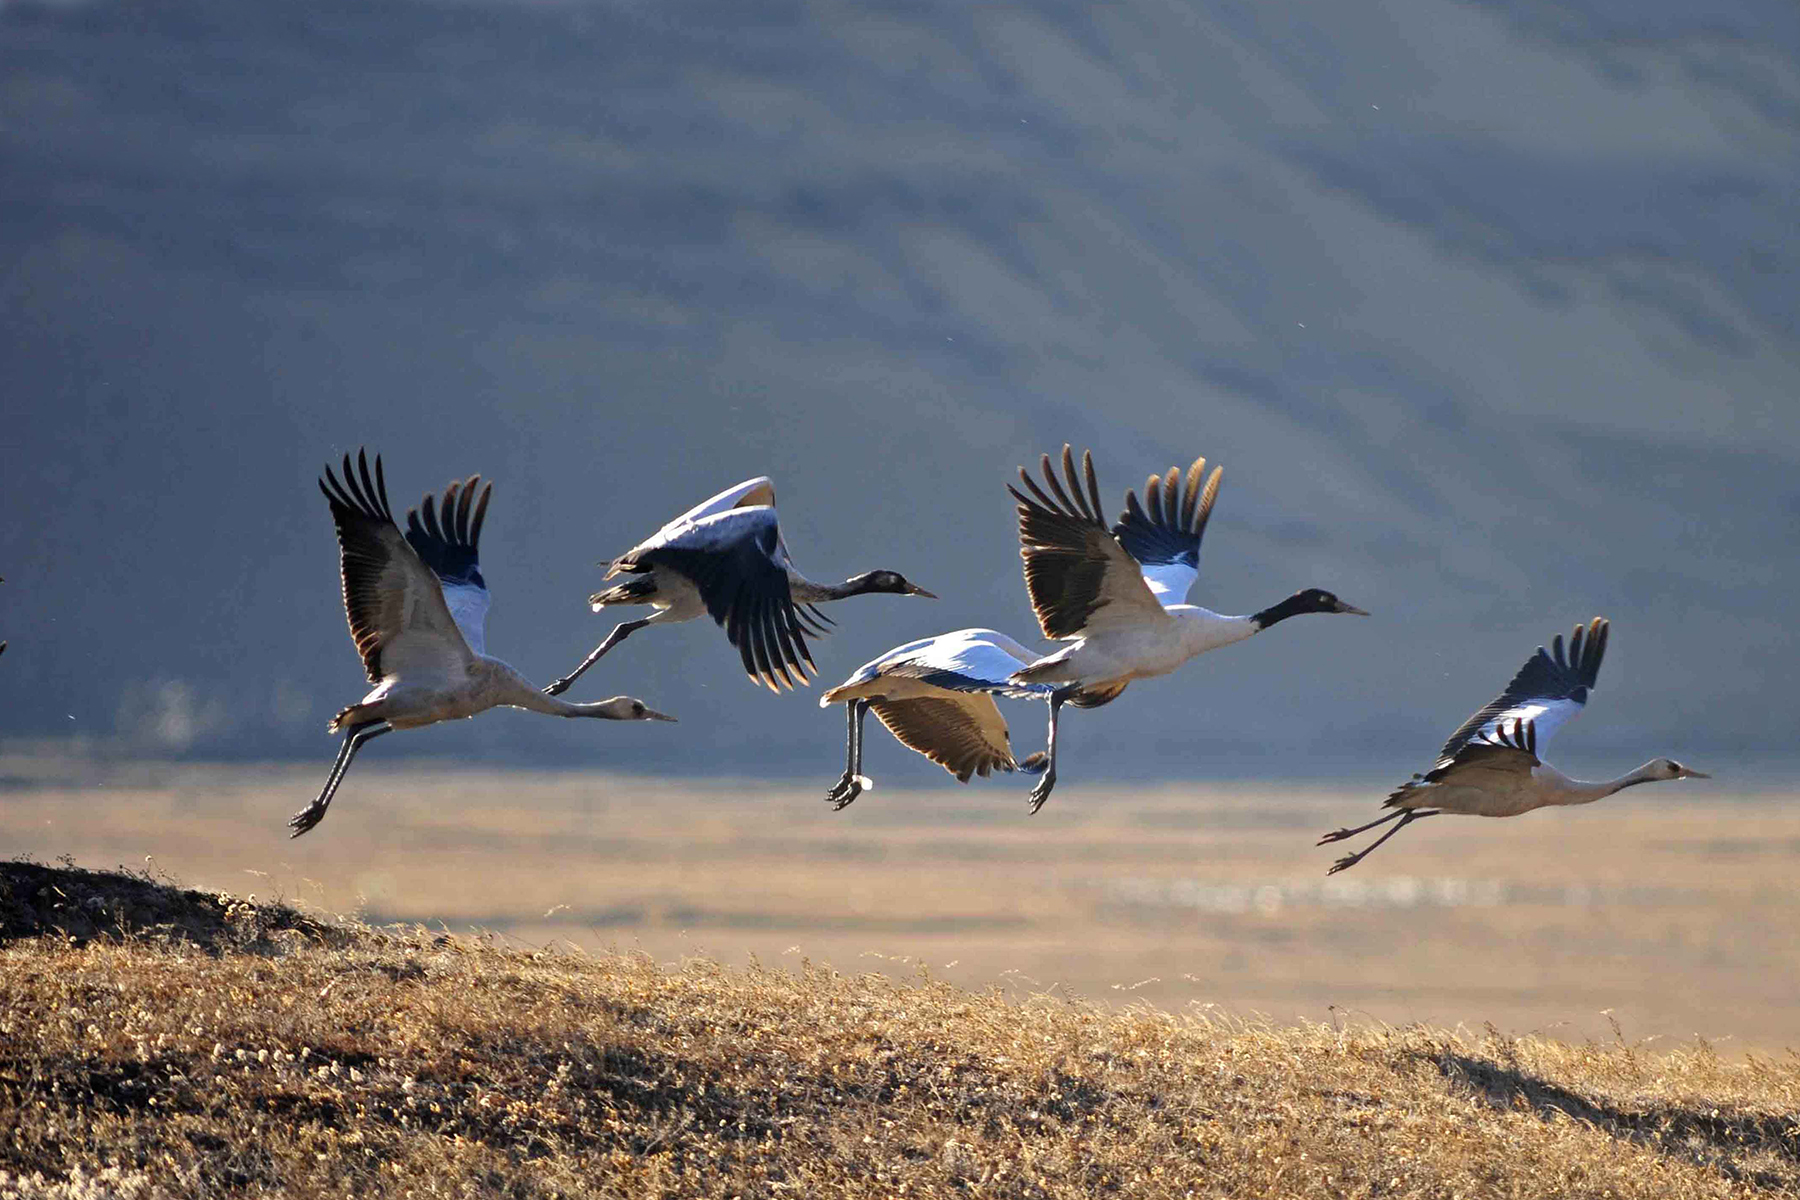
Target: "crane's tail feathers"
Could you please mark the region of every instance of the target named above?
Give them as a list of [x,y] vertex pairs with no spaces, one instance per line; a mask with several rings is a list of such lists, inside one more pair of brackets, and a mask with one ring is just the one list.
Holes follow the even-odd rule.
[[1048,659],[1023,667],[1009,676],[1009,682],[1023,684],[1057,681],[1052,678],[1064,664],[1053,659]]
[[1382,806],[1386,808],[1415,809],[1431,803],[1420,795],[1432,789],[1435,785],[1423,782],[1423,776],[1417,775],[1412,779],[1402,784],[1389,794]]
[[1085,688],[1068,701],[1077,708],[1088,709],[1101,707],[1112,702],[1121,694],[1129,684],[1128,680],[1102,686]]
[[647,603],[653,599],[657,591],[654,577],[645,575],[590,595],[589,600],[590,608],[597,612],[609,605]]
[[375,705],[363,704],[356,704],[341,710],[328,725],[328,732],[335,734],[380,718],[374,714]]

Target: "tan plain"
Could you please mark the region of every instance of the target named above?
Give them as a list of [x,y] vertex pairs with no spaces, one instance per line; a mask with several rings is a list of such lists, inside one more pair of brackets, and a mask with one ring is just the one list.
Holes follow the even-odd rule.
[[1709,1042],[1727,1057],[1800,1045],[1794,996],[1800,995],[1800,809],[1789,794],[1734,795],[1719,783],[1640,790],[1584,809],[1540,812],[1506,822],[1446,816],[1408,829],[1356,869],[1327,881],[1323,872],[1342,847],[1313,847],[1319,832],[1375,815],[1380,788],[1344,793],[1280,786],[1102,787],[1069,778],[1038,817],[1027,817],[1019,777],[916,791],[882,785],[839,814],[819,801],[828,780],[803,788],[746,781],[670,782],[598,774],[456,771],[369,759],[359,762],[324,824],[297,842],[285,838],[284,818],[311,798],[325,769],[76,764],[12,753],[5,764],[14,784],[0,805],[0,838],[17,855],[103,867],[146,862],[186,885],[295,900],[326,911],[500,933],[511,946],[641,951],[664,963],[690,956],[791,967],[804,959],[850,973],[881,970],[1025,996],[1039,993],[1188,1014],[1266,1015],[1272,1022],[1427,1024],[1611,1041],[1615,1021],[1628,1041]]

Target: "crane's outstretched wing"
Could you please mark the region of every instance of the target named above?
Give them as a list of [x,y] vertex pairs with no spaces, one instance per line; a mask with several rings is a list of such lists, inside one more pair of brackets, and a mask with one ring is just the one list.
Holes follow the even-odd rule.
[[995,769],[1010,772],[1017,768],[1005,722],[991,694],[975,694],[872,701],[869,707],[899,742],[944,768],[965,784],[976,774],[986,777]]
[[741,507],[764,506],[773,507],[776,501],[774,484],[769,477],[761,476],[741,482],[705,500],[665,525],[664,531],[676,526],[691,524],[705,517]]
[[446,606],[470,649],[477,655],[485,654],[485,620],[491,601],[478,561],[478,542],[492,490],[491,482],[481,489],[479,500],[475,500],[479,474],[462,481],[449,483],[443,494],[441,523],[433,495],[425,495],[421,508],[407,511],[406,540],[438,580]]
[[1034,611],[1045,637],[1064,639],[1079,636],[1085,629],[1115,620],[1134,621],[1163,616],[1162,607],[1147,585],[1137,562],[1103,522],[1097,482],[1090,454],[1083,454],[1086,494],[1076,473],[1071,448],[1065,444],[1061,457],[1067,492],[1057,478],[1048,455],[1042,456],[1041,467],[1048,493],[1022,467],[1018,474],[1029,495],[1008,485],[1016,501],[1025,578]]
[[921,639],[898,646],[859,668],[845,682],[821,697],[821,707],[834,703],[837,692],[883,677],[911,678],[947,690],[1022,698],[1044,698],[1056,689],[1054,684],[1012,682],[1009,676],[1038,656],[1007,636],[985,628],[972,628]]
[[907,678],[956,694],[873,699],[869,707],[902,744],[944,767],[964,783],[976,773],[985,777],[995,770],[1016,770],[1007,725],[992,697],[1043,698],[1055,690],[1055,685],[1013,683],[1009,676],[1037,656],[1005,634],[974,627],[900,645],[859,668],[844,683],[821,696],[821,707],[843,698],[843,693],[883,678]]
[[614,570],[641,571],[662,565],[693,582],[712,617],[739,651],[749,678],[778,691],[810,682],[810,672],[816,671],[792,595],[780,548],[780,533],[774,508],[753,505],[715,513],[646,542],[612,564]]
[[773,508],[775,499],[774,484],[768,477],[758,477],[741,482],[711,497],[664,524],[653,534],[614,561],[605,577],[609,579],[623,569],[621,565],[645,548],[668,543],[684,530],[702,519],[742,507],[763,506]]
[[1223,469],[1215,467],[1210,476],[1205,476],[1206,458],[1196,458],[1183,480],[1178,468],[1171,467],[1165,477],[1150,476],[1146,483],[1144,501],[1141,506],[1134,491],[1126,492],[1126,509],[1112,528],[1113,536],[1138,563],[1149,590],[1164,607],[1183,602],[1198,574],[1198,558],[1201,541],[1219,489]]
[[394,675],[418,678],[453,676],[465,670],[472,656],[468,645],[447,608],[438,579],[409,544],[394,521],[386,492],[380,456],[371,475],[365,451],[359,451],[355,472],[347,454],[343,461],[343,483],[328,468],[319,486],[329,502],[339,541],[344,602],[350,630],[372,684]]
[[1434,770],[1451,765],[1467,748],[1498,747],[1536,755],[1537,746],[1583,709],[1597,678],[1609,636],[1609,621],[1597,617],[1585,626],[1576,625],[1566,648],[1561,634],[1554,637],[1550,651],[1540,646],[1499,696],[1467,719],[1444,744]]
[[[707,518],[745,508],[765,507],[773,511],[775,503],[775,487],[770,477],[760,476],[739,483],[707,499],[668,522],[654,534],[611,564],[605,578],[611,578],[624,568],[623,564],[648,547],[670,543],[688,529]],[[835,622],[813,605],[799,605],[794,608],[802,627],[815,634],[824,634]],[[776,552],[784,566],[792,563],[785,542],[777,531]]]

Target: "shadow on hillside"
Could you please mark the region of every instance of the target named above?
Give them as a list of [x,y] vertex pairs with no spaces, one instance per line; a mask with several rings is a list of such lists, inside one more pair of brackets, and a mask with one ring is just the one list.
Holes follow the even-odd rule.
[[1670,1104],[1622,1105],[1580,1094],[1509,1065],[1476,1056],[1445,1051],[1430,1056],[1444,1076],[1467,1085],[1477,1096],[1502,1112],[1528,1109],[1544,1120],[1560,1114],[1661,1153],[1703,1163],[1739,1183],[1778,1190],[1787,1186],[1787,1176],[1746,1166],[1744,1159],[1768,1155],[1800,1163],[1800,1129],[1790,1115],[1752,1113],[1719,1108],[1693,1109]]
[[183,889],[144,875],[87,870],[70,866],[50,867],[28,862],[0,862],[0,946],[25,938],[62,937],[81,945],[96,939],[152,938],[189,943],[212,953],[273,950],[283,933],[340,945],[355,938],[353,930],[303,915],[286,905],[251,903],[231,897]]

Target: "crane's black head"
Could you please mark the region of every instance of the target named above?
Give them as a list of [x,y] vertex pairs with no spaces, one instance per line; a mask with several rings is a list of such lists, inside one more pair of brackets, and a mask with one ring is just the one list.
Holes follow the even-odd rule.
[[1369,615],[1366,611],[1344,602],[1329,591],[1316,588],[1308,588],[1297,592],[1279,603],[1253,615],[1258,627],[1264,629],[1287,618],[1308,613],[1341,613],[1359,615]]
[[887,593],[919,596],[935,599],[935,594],[912,584],[899,573],[886,570],[875,570],[852,577],[847,583],[851,594]]
[[1709,774],[1689,768],[1671,759],[1661,758],[1652,761],[1648,766],[1653,777],[1661,779],[1674,780],[1689,778],[1712,778]]

